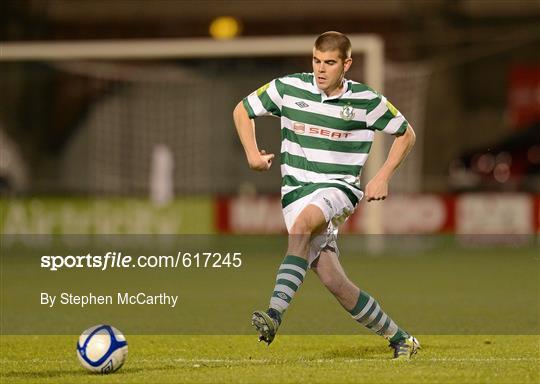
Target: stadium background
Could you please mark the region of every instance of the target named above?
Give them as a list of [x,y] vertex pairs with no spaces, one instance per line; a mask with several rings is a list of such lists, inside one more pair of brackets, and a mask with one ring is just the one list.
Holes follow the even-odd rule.
[[[538,382],[540,311],[539,303],[538,240],[540,221],[540,4],[534,0],[284,1],[3,0],[0,4],[0,278],[0,376],[3,382],[94,382],[103,378],[85,375],[74,356],[74,334],[97,322],[110,321],[129,336],[130,354],[127,365],[107,382],[396,382]],[[211,25],[222,16],[234,17],[239,27],[237,38],[305,36],[312,39],[324,30],[338,30],[350,35],[374,34],[384,41],[384,94],[409,118],[419,137],[415,149],[392,180],[390,198],[378,205],[379,232],[393,236],[362,236],[373,231],[366,219],[364,203],[346,224],[340,242],[346,273],[379,299],[404,327],[420,336],[425,350],[406,366],[390,365],[386,344],[352,322],[313,276],[308,278],[271,349],[256,344],[248,319],[252,310],[265,305],[286,240],[283,225],[279,201],[279,166],[264,175],[249,170],[232,122],[232,109],[241,98],[272,78],[287,73],[310,70],[310,56],[251,56],[161,58],[5,59],[11,48],[34,42],[87,44],[118,43],[199,38],[223,43],[210,35],[234,32],[234,24]],[[117,236],[139,252],[170,251],[168,240],[246,247],[245,268],[240,271],[173,270],[65,271],[61,274],[40,269],[24,243],[47,241],[50,234],[203,234],[198,236]],[[183,303],[178,311],[97,306],[83,311],[72,307],[51,312],[33,300],[43,287],[89,291],[181,289]],[[279,152],[278,120],[258,119],[259,144],[270,151]],[[366,57],[357,54],[350,79],[365,80]],[[59,236],[67,242],[53,252],[67,252],[79,236]],[[373,258],[372,238],[384,240],[385,251]],[[96,240],[104,248],[113,237],[80,237],[82,241]],[[387,150],[392,139],[379,137]]]
[[[323,2],[163,1],[3,1],[0,35],[3,42],[64,41],[210,37],[210,23],[220,16],[233,16],[239,24],[239,37],[304,35],[313,37],[325,30],[339,30],[349,34],[380,34],[385,44],[384,93],[413,123],[419,138],[414,152],[392,182],[390,199],[383,205],[386,233],[537,233],[540,229],[540,122],[540,35],[538,2],[529,1],[445,1]],[[310,71],[309,57],[248,57],[136,60],[2,60],[0,76],[3,92],[0,113],[0,186],[3,196],[1,225],[4,233],[203,233],[226,232],[278,233],[283,231],[278,203],[279,167],[264,175],[249,171],[231,119],[231,111],[238,100],[273,77],[296,71]],[[280,151],[276,120],[264,119],[259,122],[260,145],[274,152]],[[354,233],[366,232],[360,211],[346,229]],[[362,57],[358,57],[352,77],[362,81]]]

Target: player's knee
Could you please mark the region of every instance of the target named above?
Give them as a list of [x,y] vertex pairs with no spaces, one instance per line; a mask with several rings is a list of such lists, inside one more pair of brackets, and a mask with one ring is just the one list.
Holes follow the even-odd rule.
[[292,235],[311,235],[314,229],[310,224],[309,221],[303,218],[298,218],[294,223],[289,232]]

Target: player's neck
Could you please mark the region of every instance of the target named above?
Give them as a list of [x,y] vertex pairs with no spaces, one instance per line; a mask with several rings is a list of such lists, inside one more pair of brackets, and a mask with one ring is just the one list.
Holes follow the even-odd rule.
[[343,93],[344,93],[346,84],[345,83],[343,79],[342,78],[341,82],[332,89],[329,89],[323,92],[325,93],[327,97],[331,97],[335,96],[340,95]]

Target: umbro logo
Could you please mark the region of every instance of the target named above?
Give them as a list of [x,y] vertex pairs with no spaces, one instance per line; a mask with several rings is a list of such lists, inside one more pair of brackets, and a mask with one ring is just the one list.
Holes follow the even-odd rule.
[[285,293],[281,292],[277,292],[277,296],[283,300],[285,300],[286,301],[288,297],[287,296]]
[[327,205],[328,205],[330,209],[334,209],[333,208],[331,201],[325,197],[323,197],[323,199]]
[[297,102],[294,104],[298,105],[301,108],[306,108],[310,106],[306,103],[302,101]]

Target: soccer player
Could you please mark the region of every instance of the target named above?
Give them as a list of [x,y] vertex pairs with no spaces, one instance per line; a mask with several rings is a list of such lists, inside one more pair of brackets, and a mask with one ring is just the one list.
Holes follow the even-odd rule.
[[415,138],[414,131],[402,114],[384,97],[364,84],[345,79],[344,75],[352,65],[350,41],[344,34],[332,31],[323,33],[315,41],[312,61],[313,73],[294,74],[275,79],[244,98],[236,107],[232,115],[251,170],[266,171],[271,167],[274,155],[258,149],[253,119],[260,116],[275,116],[281,118],[281,137],[282,209],[289,236],[287,253],[278,271],[268,310],[253,312],[252,323],[259,333],[259,340],[271,344],[281,323],[283,315],[304,279],[308,268],[312,269],[327,288],[356,321],[389,340],[395,358],[408,359],[420,348],[418,341],[397,325],[383,310],[375,299],[348,279],[339,261],[339,252],[336,242],[338,227],[352,213],[364,194],[359,187],[359,175],[368,155],[376,130],[396,136],[384,164],[364,188],[367,201],[384,200],[388,194],[388,184],[392,175],[414,144]]

